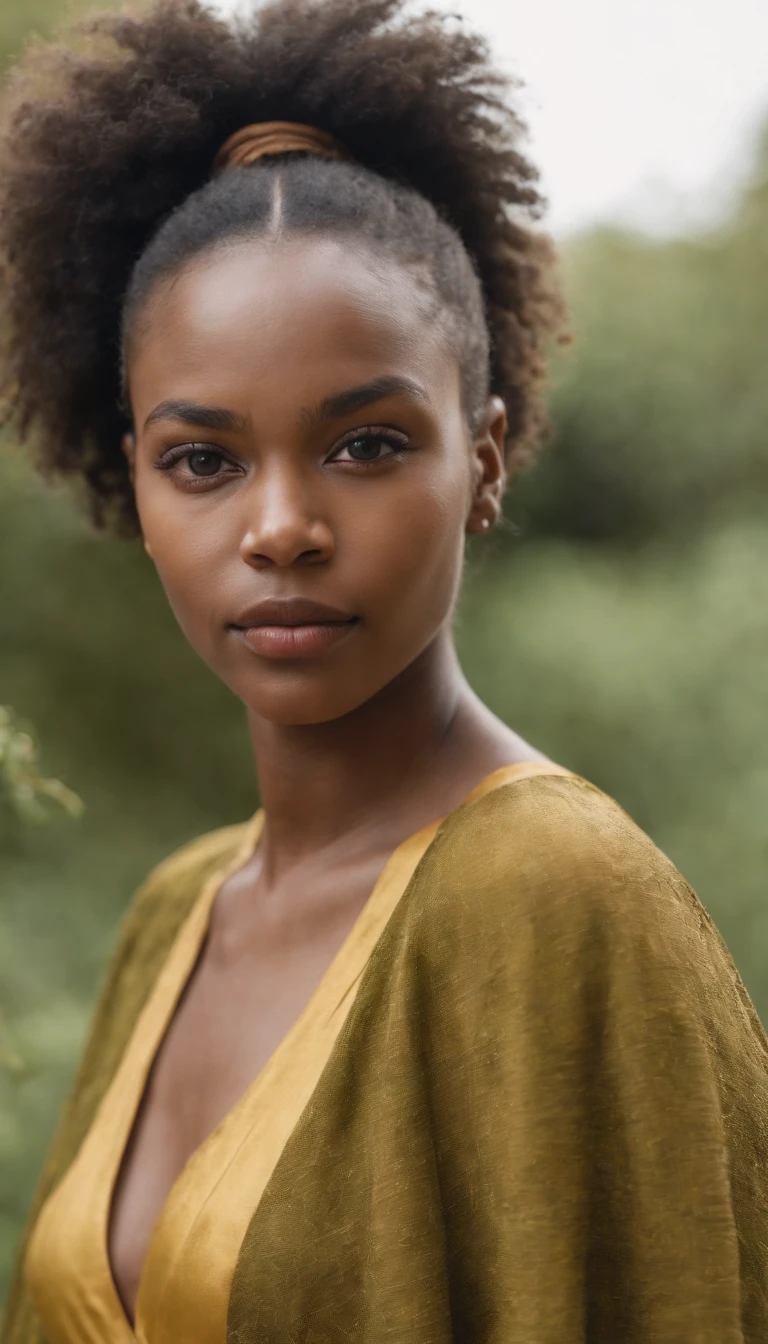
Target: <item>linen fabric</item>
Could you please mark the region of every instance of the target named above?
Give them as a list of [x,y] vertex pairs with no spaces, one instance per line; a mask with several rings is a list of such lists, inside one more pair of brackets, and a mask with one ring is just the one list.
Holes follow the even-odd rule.
[[[432,823],[406,839],[390,856],[352,929],[294,1025],[240,1100],[190,1158],[167,1196],[152,1234],[139,1285],[135,1327],[130,1324],[116,1289],[107,1252],[109,1214],[115,1184],[154,1059],[203,946],[213,903],[224,879],[251,859],[262,831],[263,815],[260,811],[246,828],[242,844],[225,870],[210,875],[174,943],[79,1153],[38,1218],[26,1256],[26,1278],[50,1344],[178,1344],[179,1339],[193,1339],[196,1344],[221,1344],[225,1340],[228,1303],[238,1253],[255,1208],[290,1134],[312,1093],[352,1004],[370,953],[440,824]],[[514,778],[560,767],[528,762],[493,772],[470,793],[472,799]]]
[[[456,810],[438,827],[368,956],[351,1005],[315,1084],[255,1204],[235,1261],[223,1344],[596,1344],[757,1344],[768,1339],[768,1041],[726,947],[703,906],[667,859],[610,799],[578,777],[538,775],[506,782]],[[229,828],[191,844],[158,868],[141,889],[123,929],[86,1051],[33,1205],[29,1230],[82,1147],[202,886],[240,851],[244,828]],[[25,1279],[23,1248],[1,1338],[4,1344],[50,1344]],[[178,1339],[197,1344],[187,1328]]]

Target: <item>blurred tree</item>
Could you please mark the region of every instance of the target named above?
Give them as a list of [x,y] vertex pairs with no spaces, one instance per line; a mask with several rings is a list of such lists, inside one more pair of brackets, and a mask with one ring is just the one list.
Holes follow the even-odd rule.
[[87,10],[115,8],[115,0],[79,0],[23,0],[4,0],[0,13],[0,67],[5,66],[19,54],[28,40],[35,35],[46,35],[53,26],[69,16],[76,17]]
[[551,403],[557,434],[554,446],[511,502],[511,513],[529,535],[551,535],[627,547],[660,537],[683,542],[707,528],[744,516],[764,517],[768,503],[768,381],[764,373],[768,321],[768,159],[768,127],[757,146],[752,182],[728,222],[713,232],[662,243],[610,229],[597,229],[570,242],[563,256],[577,342],[560,361]]

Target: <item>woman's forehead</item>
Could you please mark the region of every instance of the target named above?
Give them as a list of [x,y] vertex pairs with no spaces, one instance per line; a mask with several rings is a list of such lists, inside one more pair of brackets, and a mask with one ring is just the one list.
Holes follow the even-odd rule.
[[236,386],[239,378],[250,386],[311,381],[319,385],[400,372],[430,383],[442,380],[448,358],[428,297],[419,281],[399,264],[367,257],[364,252],[323,241],[293,239],[285,242],[239,243],[200,257],[158,288],[142,314],[130,344],[129,372],[132,397],[163,399],[165,385],[195,380]]

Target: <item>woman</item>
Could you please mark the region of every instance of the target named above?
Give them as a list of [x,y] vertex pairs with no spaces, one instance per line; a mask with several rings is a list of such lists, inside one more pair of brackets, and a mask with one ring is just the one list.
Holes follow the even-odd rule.
[[44,52],[45,84],[20,80],[6,136],[2,217],[7,384],[15,425],[35,428],[44,464],[84,481],[97,522],[138,530],[189,642],[245,704],[264,808],[250,821],[193,841],[149,875],[126,920],[85,1054],[34,1202],[2,1338],[9,1344],[223,1344],[355,1341],[364,1344],[731,1344],[768,1338],[768,1042],[719,934],[680,875],[614,802],[525,743],[481,705],[462,677],[450,635],[466,537],[496,523],[506,482],[537,436],[544,344],[559,320],[546,246],[531,227],[539,205],[533,170],[517,149],[520,125],[482,43],[435,17],[405,17],[399,0],[281,0],[234,30],[190,0],[97,24],[94,47]]

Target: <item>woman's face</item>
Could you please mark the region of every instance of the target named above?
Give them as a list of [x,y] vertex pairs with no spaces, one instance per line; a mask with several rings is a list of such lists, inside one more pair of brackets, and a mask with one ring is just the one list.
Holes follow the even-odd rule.
[[376,262],[330,241],[295,239],[276,243],[238,242],[204,257],[157,288],[135,326],[128,372],[136,438],[127,442],[143,535],[173,610],[194,650],[254,713],[284,725],[325,722],[358,708],[409,666],[445,628],[457,596],[466,530],[478,531],[502,491],[504,414],[501,403],[491,402],[487,425],[471,442],[460,402],[459,370],[417,284],[396,264]]

